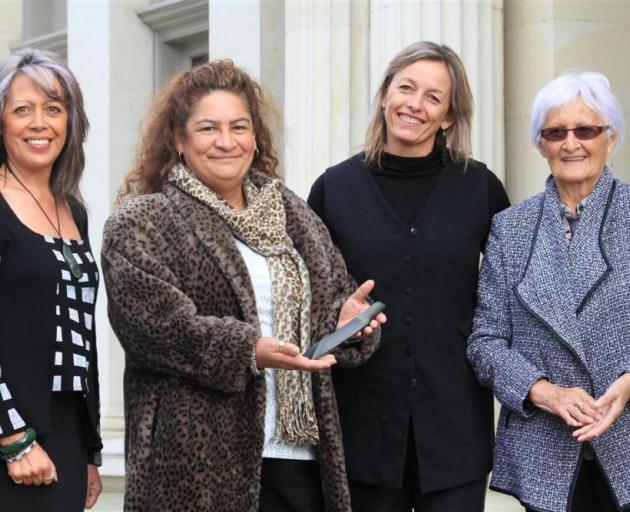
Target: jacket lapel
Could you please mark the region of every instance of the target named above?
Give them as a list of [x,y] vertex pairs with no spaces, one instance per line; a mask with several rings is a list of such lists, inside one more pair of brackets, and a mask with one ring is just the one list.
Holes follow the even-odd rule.
[[515,287],[515,293],[526,308],[552,329],[563,342],[584,362],[585,356],[577,320],[578,316],[593,293],[604,280],[611,269],[602,244],[602,235],[615,186],[613,176],[607,168],[590,195],[584,211],[577,224],[570,246],[566,247],[563,237],[562,221],[560,217],[560,204],[552,177],[548,179],[547,185],[534,235],[529,259],[522,279]]
[[589,197],[576,228],[569,250],[569,263],[572,283],[577,303],[575,311],[579,315],[589,299],[612,269],[606,255],[602,240],[602,235],[613,194],[616,187],[611,173],[606,168],[598,183]]
[[170,199],[190,225],[191,229],[207,251],[208,255],[219,263],[218,266],[232,287],[242,310],[246,322],[258,326],[258,318],[254,292],[248,270],[235,242],[230,230],[225,223],[208,207],[172,185],[168,184],[164,188],[164,193]]
[[538,221],[536,225],[529,257],[522,279],[515,287],[515,294],[525,308],[553,331],[563,343],[584,362],[585,356],[576,327],[575,304],[570,278],[567,274],[567,252],[562,239],[562,226],[559,214],[560,210],[555,208],[555,202],[547,190],[541,203]]

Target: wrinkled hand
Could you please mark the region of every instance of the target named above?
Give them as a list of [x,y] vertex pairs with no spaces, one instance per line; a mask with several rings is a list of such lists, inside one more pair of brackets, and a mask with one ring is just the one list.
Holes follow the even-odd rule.
[[262,337],[257,340],[255,348],[256,360],[256,364],[259,369],[268,368],[275,368],[291,370],[318,371],[329,368],[336,363],[335,357],[330,354],[325,355],[318,359],[314,360],[306,357],[301,354],[298,346],[292,343],[283,343],[276,337]]
[[87,493],[85,503],[85,508],[92,508],[95,504],[102,490],[102,484],[99,472],[97,466],[92,464],[88,464],[87,469]]
[[[359,314],[371,305],[365,300],[374,287],[374,280],[367,280],[345,301],[341,308],[337,325],[337,330],[350,321]],[[383,313],[378,313],[362,331],[355,334],[354,337],[356,338],[364,336],[368,336],[374,332],[380,325],[386,322],[386,315]]]
[[533,384],[529,392],[529,398],[535,406],[545,411],[556,415],[562,418],[569,427],[582,427],[593,424],[602,417],[600,410],[594,398],[589,395],[586,391],[578,387],[569,388],[556,385],[544,379],[540,379]]
[[37,443],[28,455],[18,461],[11,463],[7,463],[7,468],[9,476],[15,484],[31,486],[50,485],[57,482],[58,479],[55,466],[43,448]]
[[586,442],[594,440],[606,432],[622,413],[630,398],[630,374],[626,373],[614,381],[605,393],[595,402],[595,406],[601,411],[601,418],[595,422],[578,429],[573,432],[573,436],[580,442]]

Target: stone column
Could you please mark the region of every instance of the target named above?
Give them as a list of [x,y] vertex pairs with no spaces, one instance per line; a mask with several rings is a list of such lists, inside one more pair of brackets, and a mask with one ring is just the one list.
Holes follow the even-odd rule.
[[[150,31],[136,15],[137,4],[115,0],[68,0],[68,63],[81,85],[91,126],[86,147],[86,167],[81,189],[88,206],[90,222],[90,237],[93,254],[100,254],[103,226],[112,209],[112,204],[132,159],[133,151],[138,139],[139,125],[152,96],[153,85],[152,60],[152,40]],[[97,300],[96,323],[101,399],[101,424],[105,447],[103,454],[104,464],[100,471],[104,478],[105,490],[96,510],[119,510],[123,483],[123,429],[122,376],[124,368],[124,354],[109,326],[104,285],[102,279]]]
[[[273,104],[273,109],[282,117],[284,97],[284,3],[280,0],[243,0],[236,2],[229,0],[214,0],[209,2],[209,59],[230,58],[238,66],[247,70],[251,76],[260,83]],[[283,126],[271,114],[272,131],[276,148],[282,162],[283,158]]]
[[368,3],[357,0],[338,2],[326,0],[317,2],[285,2],[285,14],[285,131],[286,179],[288,186],[303,196],[307,195],[313,180],[329,166],[346,158],[352,153],[351,146],[360,145],[368,110],[368,52],[367,35],[369,23]]
[[243,0],[236,2],[229,0],[209,1],[209,59],[230,58],[240,67],[245,68],[254,78],[259,79],[261,75],[261,0]]

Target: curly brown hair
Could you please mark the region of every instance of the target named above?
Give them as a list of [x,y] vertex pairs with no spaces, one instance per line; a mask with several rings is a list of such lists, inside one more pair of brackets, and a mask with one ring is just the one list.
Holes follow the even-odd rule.
[[259,84],[249,76],[247,72],[236,66],[229,58],[201,64],[175,75],[158,95],[144,123],[143,135],[139,145],[135,161],[126,178],[119,194],[119,201],[129,196],[147,194],[162,190],[170,169],[179,161],[176,146],[176,136],[184,134],[187,122],[197,102],[206,95],[217,90],[230,92],[242,98],[252,119],[257,150],[251,166],[274,178],[280,177],[277,171],[278,161],[277,154],[273,147],[272,137],[266,117],[270,116],[274,110]]

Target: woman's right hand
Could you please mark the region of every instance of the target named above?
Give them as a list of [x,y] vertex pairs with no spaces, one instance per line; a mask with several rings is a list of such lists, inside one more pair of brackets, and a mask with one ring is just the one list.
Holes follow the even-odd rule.
[[319,371],[329,368],[336,363],[335,357],[331,354],[325,355],[318,359],[314,360],[306,357],[301,354],[298,346],[291,343],[282,344],[277,337],[262,337],[257,340],[255,348],[256,365],[259,369],[270,368],[276,368],[290,370]]
[[545,379],[540,379],[531,386],[528,397],[533,404],[544,411],[554,414],[562,418],[569,427],[580,427],[591,424],[597,421],[601,418],[601,412],[599,408],[596,404],[595,399],[584,390],[578,387],[567,388],[553,384]]
[[[18,485],[49,485],[58,481],[55,465],[44,450],[37,442],[29,454],[18,461],[7,464],[7,470],[10,478]],[[2,440],[10,443],[13,439],[7,437]],[[16,439],[20,439],[22,436],[18,434]]]

